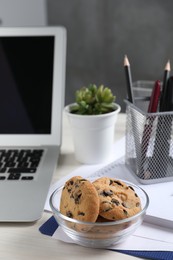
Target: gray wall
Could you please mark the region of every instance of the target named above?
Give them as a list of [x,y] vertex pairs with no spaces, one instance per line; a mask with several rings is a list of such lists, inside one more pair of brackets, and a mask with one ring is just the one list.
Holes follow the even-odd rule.
[[123,112],[125,108],[124,99],[126,97],[126,88],[123,65],[124,54],[127,54],[131,64],[132,75],[134,81],[142,79],[147,80],[162,80],[163,70],[168,59],[172,60],[173,54],[173,1],[169,0],[165,1],[161,0],[64,0],[47,0],[48,16],[48,25],[62,25],[66,27],[68,35],[67,56],[66,85],[66,96],[65,103],[67,104],[74,101],[74,94],[75,90],[82,86],[90,83],[103,84],[111,88],[116,96],[116,100],[121,106]]

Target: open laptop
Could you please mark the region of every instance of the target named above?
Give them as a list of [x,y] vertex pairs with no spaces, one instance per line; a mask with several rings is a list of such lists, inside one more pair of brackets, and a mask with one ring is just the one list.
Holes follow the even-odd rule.
[[10,222],[17,221],[29,222],[37,220],[41,217],[52,177],[57,165],[61,142],[62,114],[62,109],[64,106],[65,70],[66,52],[66,30],[62,27],[51,27],[29,28],[24,27],[20,28],[0,28],[0,221]]

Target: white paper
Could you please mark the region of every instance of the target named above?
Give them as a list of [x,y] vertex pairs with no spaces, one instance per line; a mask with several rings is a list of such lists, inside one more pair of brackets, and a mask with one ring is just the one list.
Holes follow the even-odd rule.
[[[97,165],[85,165],[80,167],[76,170],[72,172],[53,185],[50,189],[45,206],[45,210],[50,210],[49,203],[49,198],[52,192],[57,188],[61,186],[71,177],[75,175],[79,175],[83,177],[97,177],[105,175],[112,177],[119,178],[132,182],[140,186],[149,194],[150,202],[146,217],[146,221],[151,221],[151,224],[145,222],[124,242],[111,248],[111,249],[132,250],[154,250],[173,251],[173,229],[165,228],[164,226],[169,225],[173,228],[173,213],[172,209],[173,203],[173,182],[154,184],[144,185],[140,184],[137,180],[129,171],[124,164],[125,146],[125,137],[118,142],[115,143],[114,149],[114,153],[113,157],[107,164]],[[59,228],[54,232],[53,238],[61,240],[68,243],[75,243],[61,230],[63,229]],[[158,224],[158,225],[153,225],[153,223]],[[159,224],[163,226],[159,226]]]
[[172,250],[173,248],[173,230],[166,228],[155,225],[151,225],[153,224],[143,222],[143,224],[135,231],[134,235],[140,237],[144,238],[148,238],[152,240],[156,240],[160,242],[171,243],[172,245]]
[[106,176],[112,177],[119,178],[133,183],[139,186],[146,191],[149,197],[149,206],[146,215],[146,220],[152,222],[150,223],[157,224],[163,226],[172,228],[173,230],[173,209],[172,211],[173,203],[173,182],[166,182],[154,184],[150,184],[146,185],[144,184],[140,184],[137,180],[131,173],[124,164],[120,164],[115,162],[106,167],[106,171],[104,168],[95,172],[89,176],[93,176],[98,177],[108,175]]
[[[148,193],[150,200],[150,204],[147,213],[148,216],[152,216],[156,218],[159,218],[167,220],[173,221],[173,182],[164,182],[166,183],[161,183],[149,185],[139,185]],[[172,229],[173,227],[173,222],[172,224]]]
[[[163,232],[162,236],[162,239],[158,239],[161,237],[158,238],[157,235],[159,231],[156,226],[149,225],[151,226],[147,228],[143,224],[142,226],[138,228],[136,232],[128,238],[122,243],[109,247],[109,249],[125,250],[152,251],[172,251],[173,247],[173,233],[172,236],[168,230],[163,230],[159,232]],[[72,239],[65,234],[63,230],[59,227],[55,232],[52,237],[52,238],[60,240],[67,243],[75,243]],[[151,234],[151,238],[147,237],[147,233],[148,231],[150,236]],[[169,239],[167,237],[168,235]]]

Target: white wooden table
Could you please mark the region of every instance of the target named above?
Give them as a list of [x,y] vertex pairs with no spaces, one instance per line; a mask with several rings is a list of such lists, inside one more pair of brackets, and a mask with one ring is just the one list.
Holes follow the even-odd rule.
[[[72,244],[67,244],[49,237],[41,234],[38,229],[51,215],[50,213],[44,212],[41,219],[34,223],[0,223],[0,260],[23,260],[27,259],[31,260],[48,259],[57,259],[59,260],[64,259],[75,260],[88,259],[92,260],[96,259],[103,260],[113,260],[117,259],[120,260],[137,259],[127,255],[114,252],[108,250],[92,249]],[[76,169],[81,165],[75,159],[71,133],[69,125],[65,116],[63,118],[63,129],[62,146],[60,158],[59,163],[56,174],[53,179],[53,182],[68,174],[72,171]],[[117,140],[124,136],[125,132],[125,114],[119,114],[116,125],[115,132],[115,140]]]

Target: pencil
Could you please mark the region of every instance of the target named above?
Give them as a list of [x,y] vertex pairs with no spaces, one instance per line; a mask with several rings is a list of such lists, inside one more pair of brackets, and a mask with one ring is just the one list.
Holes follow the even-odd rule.
[[168,63],[167,61],[164,72],[163,81],[162,87],[162,91],[160,99],[160,103],[159,110],[161,112],[165,111],[166,107],[165,109],[165,99],[167,88],[167,83],[170,73],[171,68],[170,67],[170,62],[168,59]]
[[[128,101],[133,104],[134,104],[133,90],[132,87],[132,80],[130,66],[129,60],[128,59],[126,54],[124,57],[124,64],[125,74],[127,86]],[[134,125],[132,125],[133,138],[134,138],[136,154],[137,154],[139,150],[140,152],[140,141],[138,137],[139,136],[135,134],[136,130],[134,126],[135,125],[137,124],[136,119],[137,119],[135,115],[135,112],[132,108],[131,114],[132,118],[132,122],[134,122]]]
[[128,99],[129,102],[134,103],[133,91],[132,88],[132,79],[130,65],[127,55],[125,55],[124,60],[124,64],[125,74],[127,87]]

